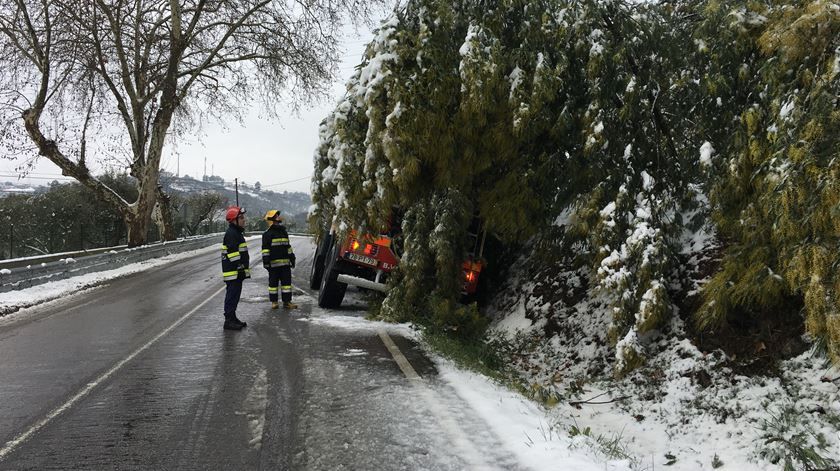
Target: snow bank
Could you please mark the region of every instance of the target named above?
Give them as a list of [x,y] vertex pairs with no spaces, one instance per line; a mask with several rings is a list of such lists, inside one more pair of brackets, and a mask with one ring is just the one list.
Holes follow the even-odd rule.
[[619,460],[602,463],[582,451],[573,449],[573,442],[565,430],[558,430],[552,418],[536,404],[525,399],[519,394],[494,384],[483,376],[459,369],[450,362],[433,356],[440,376],[492,429],[494,433],[507,448],[518,457],[519,462],[534,470],[565,469],[579,471],[596,471],[628,469],[628,464]]

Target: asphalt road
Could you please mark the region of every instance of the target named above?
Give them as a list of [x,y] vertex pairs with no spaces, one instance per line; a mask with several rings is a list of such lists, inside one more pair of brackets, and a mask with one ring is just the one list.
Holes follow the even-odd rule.
[[[359,321],[364,314],[364,300],[352,291],[342,310],[329,311],[318,308],[313,294],[297,288],[298,311],[271,310],[267,298],[267,276],[255,259],[252,279],[246,282],[238,315],[249,324],[241,333],[222,330],[223,286],[216,249],[193,257],[119,279],[99,288],[4,320],[0,333],[0,470],[98,469],[206,469],[401,470],[520,469],[517,463],[457,394],[436,378],[434,366],[413,342],[392,333],[391,337],[422,380],[408,380],[376,330]],[[306,286],[313,243],[307,238],[292,238],[299,261],[294,280],[295,287]],[[250,243],[251,259],[259,258],[258,240]]]

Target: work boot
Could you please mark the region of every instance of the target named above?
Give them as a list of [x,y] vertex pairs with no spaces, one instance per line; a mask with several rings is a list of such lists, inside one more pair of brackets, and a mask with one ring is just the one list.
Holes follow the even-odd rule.
[[278,309],[279,307],[279,303],[277,302],[272,302],[271,305],[271,309]]
[[244,321],[243,321],[236,317],[236,316],[234,313],[233,320],[234,322],[239,324],[240,326],[240,328],[248,326],[246,325],[248,324]]
[[223,327],[224,330],[233,330],[237,331],[242,329],[243,325],[239,323],[238,323],[233,319],[229,319],[231,318],[225,320]]
[[297,309],[298,307],[298,305],[291,302],[284,302],[283,307],[287,310]]

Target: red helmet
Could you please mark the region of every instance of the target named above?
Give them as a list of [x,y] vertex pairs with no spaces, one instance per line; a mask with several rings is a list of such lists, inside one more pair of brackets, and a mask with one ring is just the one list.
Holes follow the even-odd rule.
[[237,206],[232,206],[227,209],[226,213],[225,218],[228,222],[234,222],[238,217],[238,216],[246,213],[246,210]]

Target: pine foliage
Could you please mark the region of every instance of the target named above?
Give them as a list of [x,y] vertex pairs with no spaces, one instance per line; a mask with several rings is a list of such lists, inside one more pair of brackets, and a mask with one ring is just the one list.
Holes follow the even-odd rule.
[[674,298],[684,285],[681,252],[684,235],[709,226],[724,243],[722,264],[703,289],[703,303],[694,318],[698,327],[708,330],[724,329],[733,315],[744,312],[763,313],[789,308],[791,299],[803,298],[809,333],[826,341],[833,358],[840,361],[840,277],[837,273],[840,220],[838,179],[840,8],[836,2],[750,1],[717,0],[665,2],[538,0],[413,0],[381,26],[336,110],[324,121],[315,160],[313,228],[377,230],[395,207],[404,211],[404,253],[382,308],[383,314],[473,336],[483,325],[474,308],[457,305],[459,265],[466,255],[465,230],[475,213],[482,217],[496,238],[507,244],[538,241],[541,235],[562,231],[561,244],[577,262],[591,268],[593,293],[603,298],[612,318],[609,337],[616,349],[616,372],[622,374],[644,361],[645,343],[675,315]]
[[783,312],[784,301],[788,296],[804,300],[806,329],[814,338],[825,343],[834,362],[840,361],[840,316],[838,311],[840,280],[836,269],[840,261],[838,205],[840,196],[837,161],[840,153],[840,6],[835,2],[810,1],[806,2],[788,2],[753,13],[762,20],[749,40],[760,55],[756,62],[759,75],[754,102],[743,110],[738,123],[729,172],[724,172],[714,194],[719,204],[715,215],[722,233],[733,241],[726,255],[724,267],[712,280],[706,294],[706,302],[698,318],[704,324],[720,324],[735,310],[760,309],[784,315],[801,315],[797,312]]

